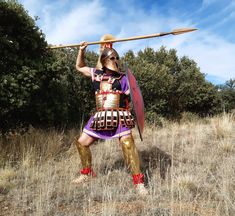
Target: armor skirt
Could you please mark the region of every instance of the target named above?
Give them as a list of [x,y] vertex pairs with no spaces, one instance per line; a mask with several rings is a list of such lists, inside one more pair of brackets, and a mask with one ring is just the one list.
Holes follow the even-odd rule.
[[108,139],[121,137],[127,135],[131,133],[131,129],[135,126],[134,120],[129,110],[123,109],[115,110],[111,109],[113,110],[108,110],[100,111],[96,112],[94,116],[92,116],[84,128],[83,132],[93,137],[103,139]]

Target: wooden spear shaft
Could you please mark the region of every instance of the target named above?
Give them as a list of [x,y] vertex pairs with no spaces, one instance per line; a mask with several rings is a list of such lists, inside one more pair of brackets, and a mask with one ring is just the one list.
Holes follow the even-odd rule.
[[[104,41],[102,41],[88,42],[87,45],[93,45],[107,43],[111,43],[122,42],[126,41],[137,40],[151,38],[164,36],[169,35],[176,35],[191,32],[197,30],[196,28],[183,28],[179,29],[175,29],[170,32],[165,32],[153,34],[141,36],[130,37],[128,38],[116,39]],[[48,48],[55,49],[59,48],[74,47],[78,47],[81,45],[79,44],[71,44],[69,45],[63,45],[55,46],[51,46]]]

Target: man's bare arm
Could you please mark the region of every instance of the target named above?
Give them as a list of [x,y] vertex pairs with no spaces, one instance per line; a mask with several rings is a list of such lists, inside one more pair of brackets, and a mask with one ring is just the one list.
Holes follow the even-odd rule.
[[76,69],[84,75],[84,76],[91,77],[91,68],[86,66],[85,59],[85,50],[87,46],[87,43],[86,42],[82,42],[80,45],[78,54],[76,62]]

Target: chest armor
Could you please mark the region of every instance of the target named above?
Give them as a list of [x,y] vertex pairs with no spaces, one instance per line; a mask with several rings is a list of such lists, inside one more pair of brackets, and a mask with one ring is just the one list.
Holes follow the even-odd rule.
[[129,108],[128,96],[122,92],[121,81],[123,74],[115,73],[111,75],[107,75],[102,71],[96,70],[93,83],[95,92],[96,104],[96,112],[93,120],[91,125],[91,129],[96,130],[112,130],[118,127],[119,123],[120,124],[129,128],[135,127],[134,120]]
[[128,109],[128,97],[122,92],[121,85],[120,81],[123,76],[123,74],[115,73],[111,75],[107,75],[102,72],[104,71],[96,71],[93,84],[94,84],[95,93],[96,101],[96,107],[97,111],[100,111],[110,109],[114,109],[118,110],[119,109],[124,108]]

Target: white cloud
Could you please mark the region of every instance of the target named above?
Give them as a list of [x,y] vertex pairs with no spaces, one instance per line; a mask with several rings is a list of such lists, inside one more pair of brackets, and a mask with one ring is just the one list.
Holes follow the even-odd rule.
[[165,46],[169,49],[172,48],[176,49],[179,56],[187,56],[192,59],[196,61],[202,72],[211,76],[217,77],[217,79],[220,79],[222,83],[231,78],[235,78],[235,63],[234,59],[235,53],[235,44],[227,41],[217,36],[210,32],[208,33],[202,30],[198,30],[197,32],[188,33],[183,35],[172,36],[168,36],[163,38],[149,39],[149,40],[124,43],[120,45],[120,51],[124,52],[130,49],[135,51],[135,52],[148,46],[158,50],[160,46]]
[[19,2],[23,5],[26,10],[28,10],[29,13],[32,17],[37,16],[40,14],[40,11],[43,6],[45,2],[45,0],[37,1],[39,0],[20,0]]
[[[33,15],[39,15],[41,18],[41,27],[46,36],[48,42],[55,45],[59,44],[78,43],[82,40],[99,40],[100,36],[106,33],[110,33],[114,35],[118,38],[122,38],[147,34],[151,34],[163,31],[169,31],[175,28],[186,27],[196,27],[201,23],[196,23],[195,17],[182,20],[173,16],[166,16],[161,12],[159,8],[152,8],[151,11],[147,11],[135,4],[132,4],[131,7],[126,7],[126,3],[118,5],[114,3],[114,8],[108,8],[101,0],[85,1],[71,2],[72,6],[64,10],[63,8],[69,0],[47,2],[44,0],[40,1],[32,0],[21,0],[27,9],[32,11]],[[235,65],[234,61],[235,51],[235,44],[230,42],[223,38],[217,36],[213,29],[213,25],[205,29],[199,29],[199,31],[177,36],[170,36],[159,38],[119,43],[113,46],[122,54],[129,50],[138,51],[147,47],[153,47],[156,51],[162,44],[168,48],[175,48],[180,56],[186,55],[195,60],[203,73],[219,78],[222,82],[235,77]],[[202,6],[199,10],[204,9],[219,0],[204,0]],[[213,14],[207,14],[207,18],[213,16]],[[199,22],[206,18],[202,17]],[[225,20],[220,22],[225,22],[229,17]]]
[[64,14],[56,19],[56,22],[54,23],[52,28],[48,29],[49,23],[47,23],[44,27],[48,32],[46,36],[47,40],[51,43],[55,44],[66,43],[74,41],[78,41],[83,40],[92,36],[99,34],[100,29],[101,30],[105,28],[101,21],[101,16],[105,10],[102,5],[98,4],[98,1],[94,1],[87,4],[83,4],[79,5],[79,4],[66,14]]
[[235,51],[235,44],[231,43],[213,35],[212,33],[207,34],[203,32],[198,33],[195,38],[193,37],[183,44],[177,48],[177,49],[181,55],[186,55],[195,60],[203,73],[205,73],[211,76],[214,76],[220,79],[224,82],[230,78],[235,78],[235,65],[234,61]]

